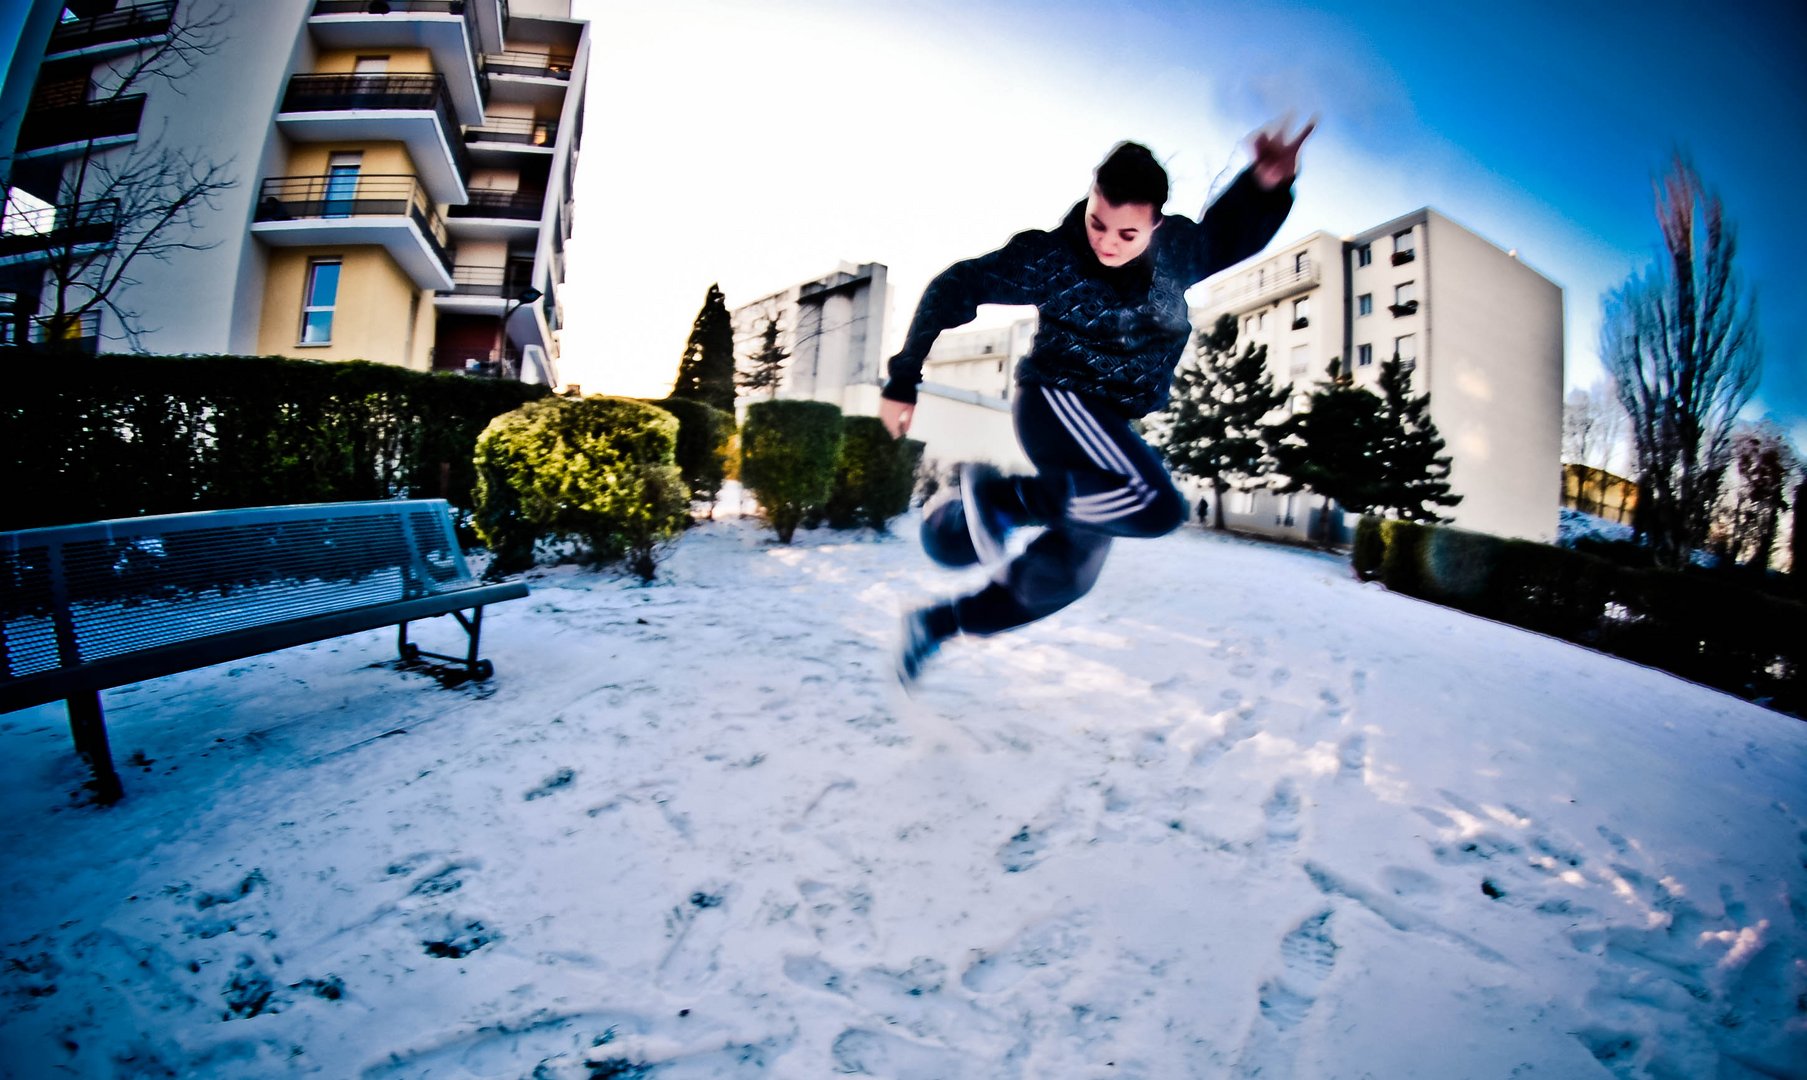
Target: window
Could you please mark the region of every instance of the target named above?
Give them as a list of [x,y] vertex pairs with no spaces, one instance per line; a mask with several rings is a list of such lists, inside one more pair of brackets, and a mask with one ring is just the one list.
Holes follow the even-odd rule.
[[333,318],[341,270],[340,260],[314,260],[309,263],[305,286],[303,315],[301,331],[301,344],[330,344]]
[[1393,265],[1399,265],[1412,261],[1415,257],[1415,242],[1412,230],[1408,229],[1393,235],[1394,251],[1391,261]]
[[1373,306],[1373,295],[1371,293],[1358,296],[1358,316],[1366,316],[1372,314]]
[[1404,335],[1395,338],[1395,353],[1401,361],[1403,367],[1409,369],[1415,366],[1417,356],[1415,335]]
[[1291,353],[1290,372],[1291,377],[1298,377],[1307,373],[1310,361],[1309,357],[1310,347],[1306,345],[1300,345],[1293,348]]
[[1256,330],[1258,333],[1265,332],[1267,328],[1267,310],[1262,310],[1256,317]]
[[354,73],[361,75],[387,73],[390,58],[386,55],[378,56],[358,56],[355,62]]
[[1358,366],[1371,366],[1373,362],[1373,348],[1372,344],[1362,344],[1358,346]]
[[1390,310],[1395,317],[1407,316],[1416,313],[1419,307],[1416,295],[1416,283],[1409,281],[1396,286],[1394,303],[1390,306]]
[[1304,252],[1295,253],[1294,262],[1294,273],[1302,275],[1308,271],[1308,254]]
[[1310,314],[1309,309],[1310,297],[1305,297],[1299,299],[1294,302],[1294,307],[1293,314],[1295,322],[1308,319]]
[[361,167],[361,152],[335,152],[330,156],[325,189],[325,196],[322,217],[349,217],[354,213],[359,174]]
[[1372,261],[1372,253],[1370,244],[1362,244],[1356,248],[1357,262],[1357,267],[1363,267],[1370,265]]
[[1257,273],[1257,292],[1265,291],[1265,268],[1258,268]]

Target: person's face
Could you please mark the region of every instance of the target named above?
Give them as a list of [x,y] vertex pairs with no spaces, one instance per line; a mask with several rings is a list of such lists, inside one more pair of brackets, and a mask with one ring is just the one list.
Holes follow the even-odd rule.
[[1121,266],[1135,259],[1147,250],[1159,222],[1155,207],[1145,203],[1129,203],[1114,207],[1094,185],[1088,198],[1085,210],[1085,223],[1091,248],[1101,264],[1110,267]]

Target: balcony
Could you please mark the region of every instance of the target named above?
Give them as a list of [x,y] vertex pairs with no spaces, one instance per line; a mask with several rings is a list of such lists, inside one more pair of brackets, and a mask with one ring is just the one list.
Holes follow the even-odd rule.
[[264,180],[254,215],[253,234],[272,246],[318,246],[381,245],[421,289],[453,288],[445,229],[424,186],[415,177],[403,175],[371,175],[349,180],[337,177],[275,177]]
[[[510,302],[531,287],[531,266],[523,264],[506,268],[459,266],[452,271],[453,284],[451,288],[438,290],[437,295],[443,297],[475,298]],[[502,309],[502,303],[487,305],[500,313]]]
[[359,141],[403,141],[426,189],[437,203],[460,203],[467,197],[465,182],[470,172],[469,157],[459,137],[445,78],[437,73],[415,74],[309,74],[292,76],[276,119],[281,131],[294,142],[340,144]]
[[161,0],[62,23],[52,30],[44,58],[51,61],[79,56],[96,57],[133,50],[167,38],[176,8],[175,0]]
[[486,59],[486,70],[493,76],[509,76],[555,80],[565,82],[570,80],[575,60],[575,56],[509,51],[490,54]]
[[1303,266],[1296,265],[1285,271],[1264,274],[1254,271],[1245,271],[1211,288],[1205,311],[1212,321],[1220,314],[1239,315],[1317,287],[1320,283],[1320,272],[1315,260],[1307,260]]
[[[99,310],[90,310],[58,319],[52,316],[37,316],[27,320],[12,315],[0,322],[0,350],[15,349],[61,353],[77,353],[90,356],[97,355],[101,344]],[[26,328],[22,339],[19,331],[22,322]]]
[[426,48],[431,54],[434,68],[445,76],[455,113],[461,123],[472,124],[482,121],[485,91],[479,45],[478,12],[484,0],[351,0],[316,0],[308,24],[316,43],[331,49],[366,50],[400,47]]
[[21,124],[16,144],[18,158],[46,157],[81,154],[91,147],[110,146],[135,140],[146,101],[145,94],[131,94],[108,99],[29,109]]
[[467,144],[499,144],[499,148],[551,152],[556,145],[558,130],[557,122],[520,118],[489,118],[484,123],[465,128],[464,139]]
[[1419,303],[1416,299],[1390,305],[1388,309],[1394,317],[1403,317],[1415,314],[1419,308]]
[[19,212],[8,212],[0,220],[0,266],[49,260],[64,252],[81,255],[103,249],[115,239],[119,210],[119,200],[110,199],[65,206],[51,206]]
[[1402,265],[1414,261],[1415,257],[1415,249],[1409,249],[1395,252],[1391,257],[1391,264],[1395,266]]
[[472,191],[468,203],[447,207],[448,224],[456,235],[462,238],[516,240],[534,235],[538,229],[544,205],[544,192],[519,192],[476,189]]

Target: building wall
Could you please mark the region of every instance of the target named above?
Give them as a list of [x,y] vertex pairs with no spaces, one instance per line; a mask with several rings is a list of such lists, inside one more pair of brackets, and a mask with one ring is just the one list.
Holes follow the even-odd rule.
[[[273,103],[279,100],[296,56],[310,46],[302,27],[313,0],[261,0],[254,4],[217,5],[225,20],[219,31],[224,44],[183,79],[180,94],[165,85],[152,85],[139,129],[141,141],[162,132],[164,146],[196,152],[227,166],[237,185],[217,196],[212,207],[197,212],[193,242],[204,250],[176,251],[167,263],[139,260],[130,275],[139,282],[116,294],[123,307],[142,313],[142,348],[153,353],[246,353],[257,344],[266,250],[248,232],[259,187],[270,158],[285,152],[275,129]],[[104,320],[105,349],[126,350],[116,322],[109,316]]]
[[282,171],[271,175],[306,176],[325,176],[332,154],[346,152],[362,152],[360,176],[391,175],[417,176],[418,171],[405,145],[400,142],[351,142],[341,143],[303,143],[289,144],[287,158]]
[[1454,458],[1450,483],[1465,501],[1449,512],[1457,524],[1468,529],[1547,542],[1555,540],[1559,505],[1563,346],[1563,296],[1560,288],[1485,240],[1432,211],[1429,215],[1427,245],[1429,287],[1420,312],[1428,342],[1427,378],[1414,389],[1431,394],[1431,413]]
[[416,74],[437,72],[430,51],[424,48],[413,48],[385,45],[350,50],[338,49],[318,53],[310,70],[314,74],[348,74],[354,72],[357,59],[362,56],[388,56],[387,72],[391,74]]
[[1028,470],[1030,465],[1016,440],[1009,407],[1002,399],[924,382],[919,388],[919,400],[908,436],[925,443],[924,460],[937,468],[945,468],[961,461],[988,461],[1010,470]]
[[[362,359],[428,370],[433,339],[433,311],[430,294],[423,294],[382,247],[360,245],[340,248],[284,248],[271,251],[262,305],[262,328],[257,353],[323,360]],[[304,287],[309,260],[336,256],[342,263],[330,345],[300,345]]]

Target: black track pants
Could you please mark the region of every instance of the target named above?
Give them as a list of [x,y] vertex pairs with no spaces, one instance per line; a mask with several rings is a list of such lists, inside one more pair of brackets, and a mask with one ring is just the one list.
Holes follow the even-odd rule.
[[1156,452],[1130,427],[1129,419],[1102,400],[1034,384],[1022,384],[1014,398],[1013,417],[1018,440],[1037,473],[1000,480],[998,491],[985,493],[1019,525],[1047,527],[1022,553],[999,568],[990,585],[953,603],[958,623],[963,632],[989,635],[1046,617],[1084,596],[1096,581],[1114,537],[1157,537],[1173,531],[1185,520],[1185,504]]

